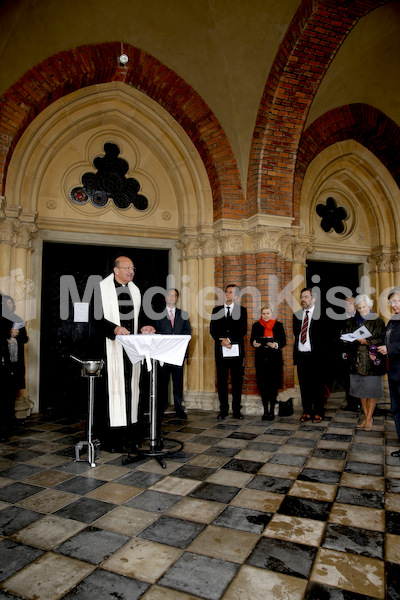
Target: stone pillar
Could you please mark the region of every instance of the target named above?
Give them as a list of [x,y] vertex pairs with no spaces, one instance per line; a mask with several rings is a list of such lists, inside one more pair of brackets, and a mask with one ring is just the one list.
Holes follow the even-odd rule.
[[189,310],[192,334],[185,378],[185,404],[187,408],[193,408],[216,409],[215,402],[213,342],[209,333],[209,321],[208,314],[212,311],[207,307],[207,303],[213,305],[214,299],[214,260],[216,243],[211,235],[204,234],[196,235],[192,234],[182,235],[177,244],[181,252],[182,274],[183,292],[182,307]]
[[[0,223],[0,273],[1,281],[0,288],[2,292],[13,297],[16,305],[16,313],[27,322],[26,328],[29,336],[29,321],[37,316],[34,312],[35,303],[32,297],[33,285],[30,279],[30,267],[31,245],[32,240],[37,234],[38,228],[28,215],[28,220],[23,220],[26,215],[21,214],[19,207],[12,207],[4,210],[5,217]],[[15,409],[17,418],[22,418],[29,415],[34,403],[29,398],[29,343],[25,347],[26,383],[26,388],[20,391],[16,401]]]

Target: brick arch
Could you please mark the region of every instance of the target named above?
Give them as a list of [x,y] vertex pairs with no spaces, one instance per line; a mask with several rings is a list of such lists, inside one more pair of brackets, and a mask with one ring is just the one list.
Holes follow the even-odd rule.
[[307,168],[312,161],[322,150],[335,143],[349,139],[355,140],[372,152],[385,166],[389,171],[400,188],[400,127],[383,113],[377,109],[365,104],[352,104],[337,108],[327,112],[312,123],[304,133],[301,139],[298,152],[294,184],[294,215],[297,222],[299,217],[299,204],[302,185]]
[[285,216],[293,216],[292,198],[297,152],[306,118],[316,92],[325,73],[345,38],[360,18],[372,10],[386,3],[389,0],[319,0],[315,1],[305,0],[301,4],[290,25],[276,57],[265,87],[257,116],[250,156],[247,186],[248,194],[247,215],[251,215],[260,212]]
[[[61,52],[36,65],[0,97],[0,193],[4,194],[8,166],[15,147],[27,127],[41,111],[56,100],[83,87],[115,81],[121,81],[143,92],[163,107],[182,127],[192,141],[200,155],[207,171],[213,196],[214,218],[240,218],[243,213],[244,199],[237,165],[229,142],[218,120],[196,91],[174,72],[146,52],[127,44],[113,42],[94,45],[81,46],[71,50]],[[126,67],[120,66],[116,59],[123,52],[131,57]]]

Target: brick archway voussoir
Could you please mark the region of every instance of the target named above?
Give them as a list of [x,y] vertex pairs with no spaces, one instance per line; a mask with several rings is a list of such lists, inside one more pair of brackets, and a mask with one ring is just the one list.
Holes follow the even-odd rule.
[[[244,199],[237,164],[228,140],[218,120],[198,93],[174,72],[149,54],[130,45],[116,42],[81,46],[52,56],[35,66],[3,94],[0,99],[0,193],[4,194],[8,166],[13,152],[20,138],[28,126],[41,111],[56,100],[83,87],[116,81],[121,81],[140,90],[162,106],[181,126],[192,141],[200,155],[208,175],[213,197],[214,220],[221,218],[240,218],[244,211]],[[118,63],[117,58],[123,51],[131,58],[125,67]]]

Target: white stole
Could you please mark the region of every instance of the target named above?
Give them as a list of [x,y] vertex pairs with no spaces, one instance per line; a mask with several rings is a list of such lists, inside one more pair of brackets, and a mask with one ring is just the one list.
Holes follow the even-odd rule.
[[[112,340],[106,338],[106,354],[107,360],[109,404],[110,424],[112,427],[127,426],[126,405],[125,382],[123,356],[123,346],[118,343],[116,339]],[[100,282],[100,288],[102,300],[103,314],[107,320],[120,326],[120,317],[117,293],[114,282],[114,274],[112,273]],[[133,365],[131,384],[131,420],[133,424],[138,421],[139,388],[140,372],[140,363]],[[140,292],[137,286],[129,281],[128,287],[132,297],[134,310],[134,334],[138,333],[138,322],[141,304],[141,297]]]

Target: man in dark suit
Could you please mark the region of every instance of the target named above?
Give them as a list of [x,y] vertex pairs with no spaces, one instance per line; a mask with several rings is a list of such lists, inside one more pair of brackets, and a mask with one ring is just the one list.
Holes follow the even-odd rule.
[[295,337],[294,348],[294,363],[297,367],[303,410],[303,414],[300,420],[304,422],[312,419],[315,424],[322,421],[324,414],[324,408],[325,375],[330,353],[329,344],[332,344],[329,323],[317,313],[315,306],[316,298],[311,288],[305,288],[301,290],[300,301],[302,308],[293,315],[293,332]]
[[218,419],[224,420],[229,413],[228,394],[228,385],[229,371],[231,375],[233,417],[237,419],[243,419],[241,412],[241,400],[244,370],[244,360],[245,356],[244,345],[244,338],[247,332],[247,310],[237,302],[240,290],[237,285],[228,285],[225,290],[226,301],[224,305],[215,307],[211,314],[210,333],[215,342],[215,352],[218,392],[220,408]]
[[[165,298],[166,306],[161,318],[153,322],[157,333],[173,335],[191,335],[191,327],[188,313],[176,307],[179,296],[178,290],[172,288],[167,290]],[[170,378],[172,377],[174,401],[174,406],[177,417],[183,419],[187,419],[187,415],[184,410],[183,405],[183,366],[178,366],[165,363],[159,370],[159,389],[162,414],[164,413],[168,405],[168,389]]]

